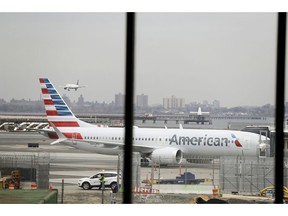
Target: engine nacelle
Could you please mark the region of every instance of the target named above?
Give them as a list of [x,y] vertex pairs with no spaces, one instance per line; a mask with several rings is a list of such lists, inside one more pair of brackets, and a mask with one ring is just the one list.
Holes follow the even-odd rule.
[[141,158],[141,167],[147,167],[152,165],[151,159],[149,158],[148,158],[144,157],[146,158]]
[[154,150],[150,156],[152,161],[159,164],[166,164],[164,165],[173,164],[179,164],[182,162],[183,154],[181,150],[175,148],[169,147],[165,147],[167,148],[162,148]]

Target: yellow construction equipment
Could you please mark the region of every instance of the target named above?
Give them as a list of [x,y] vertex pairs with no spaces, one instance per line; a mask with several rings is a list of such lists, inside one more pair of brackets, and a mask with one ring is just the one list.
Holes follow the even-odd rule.
[[3,177],[2,179],[3,185],[1,186],[5,189],[9,188],[10,189],[18,189],[20,188],[20,184],[21,178],[19,170],[14,170],[12,171],[10,176]]
[[[259,196],[269,197],[274,198],[275,192],[275,188],[272,184],[271,186],[266,187],[259,191]],[[284,196],[283,194],[284,198],[283,196],[284,200],[286,200],[287,202],[288,198],[288,188],[285,186],[283,186],[283,192]]]

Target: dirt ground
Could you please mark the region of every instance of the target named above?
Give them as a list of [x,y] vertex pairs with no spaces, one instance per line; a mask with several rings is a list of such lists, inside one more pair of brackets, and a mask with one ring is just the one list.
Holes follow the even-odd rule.
[[[132,194],[133,204],[195,204],[198,197],[202,197],[205,201],[211,199],[211,197],[206,195],[188,194]],[[63,204],[102,204],[102,191],[97,189],[87,190],[83,190],[80,188],[75,188],[75,186],[69,186],[68,188],[66,187],[63,194]],[[272,200],[267,198],[246,196],[232,195],[224,195],[218,198],[232,204],[247,204],[268,203],[272,203]],[[110,189],[106,189],[103,193],[103,204],[122,204],[123,198],[123,193],[119,192],[115,194],[112,193]],[[62,203],[62,193],[61,189],[58,189],[58,203]]]
[[[142,203],[153,204],[175,204],[192,203],[193,195],[185,194],[174,195],[172,194],[132,194],[133,203],[138,204]],[[79,189],[79,191],[64,191],[63,202],[65,204],[102,204],[102,191],[95,189],[89,190],[85,190]],[[103,191],[103,204],[121,204],[123,201],[123,193],[119,192],[115,194],[111,193],[111,190],[107,189],[108,190]],[[59,189],[58,196],[58,203],[62,203],[62,195]]]

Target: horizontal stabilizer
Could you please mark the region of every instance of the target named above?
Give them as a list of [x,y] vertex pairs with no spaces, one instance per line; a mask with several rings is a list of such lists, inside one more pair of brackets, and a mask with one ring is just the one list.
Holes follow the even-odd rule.
[[66,138],[60,138],[62,139],[57,139],[57,140],[49,144],[51,144],[52,145],[60,143],[68,139]]
[[60,130],[56,127],[55,126],[51,121],[50,123],[51,125],[59,138],[60,139],[58,139],[50,144],[52,145],[63,142],[64,141],[68,139],[62,134]]

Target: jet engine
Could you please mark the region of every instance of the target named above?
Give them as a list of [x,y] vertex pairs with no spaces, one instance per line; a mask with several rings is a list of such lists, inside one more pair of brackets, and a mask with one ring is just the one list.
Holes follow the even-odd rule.
[[141,167],[146,167],[151,166],[152,163],[150,158],[148,158],[144,157],[146,158],[141,158]]
[[172,164],[179,164],[182,162],[183,154],[181,150],[175,148],[169,147],[165,147],[167,148],[163,148],[157,149],[152,152],[150,157],[152,161],[156,163],[165,165]]

